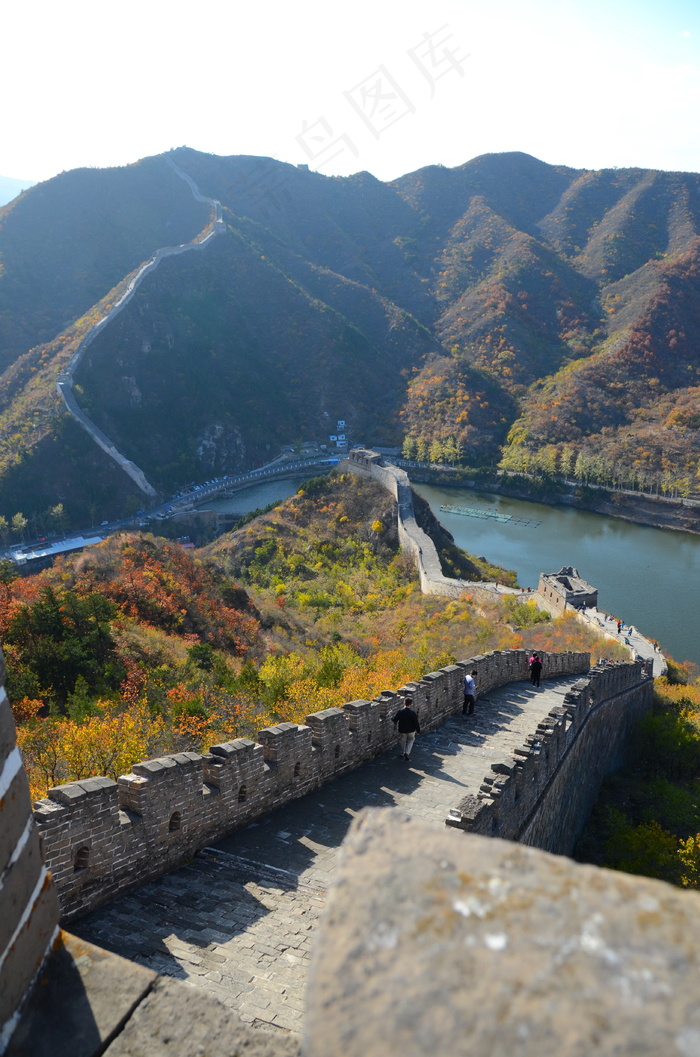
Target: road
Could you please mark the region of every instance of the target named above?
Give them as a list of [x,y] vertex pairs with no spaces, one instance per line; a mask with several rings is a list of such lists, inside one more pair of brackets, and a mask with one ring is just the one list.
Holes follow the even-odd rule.
[[[28,542],[13,545],[0,552],[0,557],[8,558],[15,561],[42,556],[51,546],[73,540],[88,539],[92,540],[103,539],[117,531],[138,526],[143,527],[148,523],[163,521],[176,514],[193,510],[203,502],[216,496],[243,489],[261,480],[300,474],[315,471],[326,472],[338,463],[339,457],[323,454],[308,459],[279,457],[268,464],[242,474],[229,475],[196,485],[147,510],[143,509],[132,516],[73,531],[59,536],[38,537]],[[78,549],[83,543],[71,549]]]

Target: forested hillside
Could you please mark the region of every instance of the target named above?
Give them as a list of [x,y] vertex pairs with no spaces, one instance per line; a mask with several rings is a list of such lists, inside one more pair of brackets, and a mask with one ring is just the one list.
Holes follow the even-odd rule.
[[[309,712],[395,688],[457,658],[498,648],[530,646],[621,652],[619,644],[602,642],[573,618],[553,621],[516,597],[478,605],[467,593],[457,601],[422,596],[412,563],[399,553],[394,502],[377,483],[351,475],[311,480],[294,497],[199,551],[188,551],[169,541],[142,534],[119,534],[34,576],[19,579],[11,562],[0,563],[0,633],[8,667],[7,688],[19,726],[19,741],[36,797],[52,785],[94,774],[124,774],[136,760],[171,751],[198,750],[282,720],[302,721]],[[443,531],[437,541],[451,571],[512,578],[507,571],[488,567],[458,550]]]
[[339,179],[259,157],[220,158],[183,148],[121,170],[79,170],[31,189],[0,212],[0,389],[0,514],[38,514],[56,502],[57,476],[70,520],[139,504],[131,484],[67,419],[54,391],[56,375],[89,325],[116,296],[119,284],[155,247],[191,239],[211,218],[167,161],[171,159],[195,181],[202,194],[221,201],[227,231],[204,250],[163,261],[113,323],[94,341],[77,374],[77,398],[88,414],[164,493],[194,478],[249,468],[298,438],[326,441],[336,418],[344,419],[353,441],[404,444],[407,455],[512,470],[682,494],[695,490],[699,457],[700,175],[628,169],[594,172],[544,164],[524,154],[487,155],[450,170],[436,165],[385,184],[366,173]]

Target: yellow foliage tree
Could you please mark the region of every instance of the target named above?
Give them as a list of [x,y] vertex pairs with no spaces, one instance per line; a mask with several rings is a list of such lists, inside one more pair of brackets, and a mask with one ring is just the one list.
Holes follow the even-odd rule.
[[127,773],[134,763],[153,755],[164,732],[164,724],[161,718],[152,716],[145,705],[141,704],[119,713],[112,702],[99,702],[103,715],[91,717],[83,722],[47,719],[19,727],[17,733],[18,744],[29,775],[32,798],[41,798],[55,785],[97,775],[110,777],[115,780],[120,774]]

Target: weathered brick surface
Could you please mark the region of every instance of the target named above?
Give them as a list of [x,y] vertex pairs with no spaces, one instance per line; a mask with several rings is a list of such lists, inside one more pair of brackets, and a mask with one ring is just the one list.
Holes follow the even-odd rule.
[[256,1031],[236,1019],[222,1005],[176,981],[160,979],[151,993],[132,1016],[125,1028],[105,1052],[106,1057],[187,1057],[298,1057],[299,1047],[295,1039],[270,1032]]
[[[259,744],[243,738],[214,747],[207,754],[183,753],[135,764],[132,774],[120,777],[117,783],[103,777],[61,786],[36,805],[36,815],[50,869],[57,885],[66,922],[122,891],[171,870],[215,838],[236,829],[354,769],[393,745],[396,733],[391,718],[406,694],[411,693],[423,730],[432,730],[461,709],[463,672],[477,668],[480,693],[528,676],[527,651],[514,649],[475,657],[432,673],[396,692],[388,690],[371,702],[355,702],[309,715],[305,726],[283,723],[259,732]],[[544,656],[549,677],[588,671],[588,654],[560,653]]]
[[692,1057],[700,1052],[700,1012],[696,997],[700,966],[700,895],[652,880],[586,866],[521,845],[456,833],[410,820],[397,811],[367,811],[355,821],[345,843],[312,961],[303,1047],[304,1057],[423,1057],[427,1054],[454,1057]]
[[31,817],[31,807],[28,781],[26,771],[22,768],[15,775],[2,802],[2,823],[0,827],[0,876],[6,869],[19,841],[23,834]]
[[449,813],[448,825],[488,836],[497,836],[565,854],[570,852],[577,836],[592,807],[604,776],[621,763],[633,725],[652,706],[653,682],[643,661],[593,667],[590,677],[575,684],[567,694],[562,705],[557,705],[537,725],[522,745],[492,768],[477,794],[470,793]]
[[105,1047],[133,1010],[155,984],[156,974],[61,931],[52,953],[41,970],[29,1000],[23,1009],[20,1020],[8,1046],[7,1057],[92,1057],[103,1052]]
[[[15,744],[15,727],[9,703],[0,682],[0,875],[0,1053],[12,1028],[12,1019],[48,953],[51,940],[57,930],[59,911],[56,891],[43,865],[38,831],[33,821],[28,783]],[[0,653],[0,677],[4,679],[5,663]]]
[[0,917],[0,951],[4,951],[8,948],[17,924],[26,907],[29,894],[34,891],[44,872],[36,827],[32,827],[27,839],[23,843],[20,849],[1,876],[2,884],[1,896],[3,913]]
[[58,906],[56,893],[50,879],[47,875],[37,898],[32,904],[28,917],[5,953],[0,969],[0,1041],[3,1026],[9,1022],[34,979],[48,953],[50,944],[56,932],[58,917]]

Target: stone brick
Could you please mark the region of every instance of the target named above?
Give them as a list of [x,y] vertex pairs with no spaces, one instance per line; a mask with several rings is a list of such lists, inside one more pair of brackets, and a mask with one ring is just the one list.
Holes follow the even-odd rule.
[[0,803],[0,811],[2,815],[2,823],[0,827],[0,875],[4,871],[31,816],[28,778],[23,767],[15,776],[5,796]]
[[6,1057],[90,1057],[101,1052],[119,1030],[134,1008],[145,996],[155,983],[157,974],[66,933],[61,933],[60,941],[42,969],[39,978],[10,1042]]
[[105,1052],[105,1057],[171,1057],[203,1057],[210,1054],[219,1057],[298,1057],[299,1047],[297,1040],[279,1033],[270,1033],[250,1028],[215,999],[177,981],[160,978],[152,991],[140,1005],[124,1029]]
[[48,875],[26,921],[18,933],[12,945],[4,954],[4,958],[0,964],[0,1029],[11,1018],[40,967],[48,951],[49,944],[57,928],[59,908],[55,889]]
[[[16,857],[2,874],[0,892],[0,952],[5,951],[14,931],[26,908],[29,897],[34,890],[44,869],[39,844],[39,838],[35,827],[31,827],[26,840],[18,851]],[[25,814],[25,826],[28,818]]]
[[[1,683],[0,685],[0,695],[3,697],[0,701],[0,769],[8,756],[15,746],[16,740],[16,731],[10,703],[5,694]],[[2,665],[4,671],[4,659]]]
[[344,846],[338,880],[331,892],[312,964],[303,1049],[306,1057],[326,1057],[337,1052],[345,1057],[423,1057],[428,1053],[465,1057],[561,1057],[576,1054],[604,1057],[653,1057],[695,1054],[700,1036],[697,978],[700,967],[700,896],[655,881],[585,866],[520,845],[450,832],[396,817],[396,812],[368,810],[354,822]]

